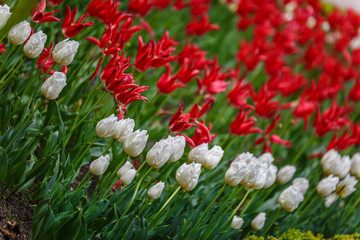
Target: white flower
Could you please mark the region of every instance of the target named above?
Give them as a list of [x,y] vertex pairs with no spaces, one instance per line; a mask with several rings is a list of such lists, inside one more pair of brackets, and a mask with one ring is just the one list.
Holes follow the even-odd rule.
[[327,208],[335,202],[339,197],[340,196],[335,193],[334,193],[330,195],[325,198],[325,203],[324,203]]
[[146,145],[148,137],[147,132],[146,130],[136,130],[136,131],[128,135],[125,140],[124,145],[124,151],[130,156],[135,157],[141,154],[141,153],[144,149]]
[[207,143],[203,143],[195,147],[189,152],[188,157],[188,162],[190,163],[194,162],[202,164],[206,161],[207,152],[209,151],[208,149],[208,145]]
[[333,149],[332,149],[328,151],[323,155],[323,156],[321,160],[321,164],[323,168],[323,171],[328,175],[333,174],[332,170],[333,168],[334,162],[340,162],[341,158],[340,154],[337,151]]
[[66,39],[56,44],[52,53],[53,59],[54,61],[62,66],[68,66],[73,60],[79,46],[79,42],[72,40]]
[[23,44],[30,35],[31,33],[31,29],[30,25],[27,21],[23,21],[12,27],[8,34],[8,39],[11,43],[15,45],[19,45]]
[[218,164],[223,156],[224,152],[220,146],[215,146],[207,152],[205,160],[202,165],[206,168],[209,169],[214,169]]
[[159,182],[153,186],[149,189],[147,194],[149,198],[154,199],[156,199],[160,197],[162,192],[163,192],[165,185],[165,183],[163,182]]
[[119,120],[114,124],[114,128],[115,128],[114,132],[112,135],[113,138],[117,141],[121,143],[123,143],[128,135],[132,133],[135,126],[135,123],[133,119],[127,118],[128,119],[123,119]]
[[137,172],[135,169],[129,169],[120,179],[123,184],[125,185],[129,185],[131,183],[135,176]]
[[229,169],[226,171],[225,176],[225,181],[228,185],[233,186],[235,186],[239,184],[247,171],[247,164],[244,162],[232,162]]
[[113,114],[112,115],[106,118],[99,121],[96,127],[96,132],[98,136],[102,138],[106,138],[112,136],[115,130],[115,123],[116,123],[118,118]]
[[190,191],[194,189],[196,187],[201,170],[201,164],[195,163],[188,164],[184,163],[177,169],[176,174],[176,179],[179,185],[182,189],[186,191]]
[[266,218],[266,214],[264,212],[260,212],[251,222],[251,228],[252,226],[253,230],[257,230],[255,231],[261,230],[264,226]]
[[346,177],[350,170],[351,164],[351,160],[349,156],[343,156],[342,158],[338,159],[337,160],[333,162],[331,172],[333,174],[341,179],[345,177]]
[[332,174],[327,177],[321,180],[318,184],[316,188],[317,191],[320,196],[329,196],[332,192],[336,190],[336,185],[338,184],[339,180],[339,178],[338,177],[334,177]]
[[265,153],[263,154],[257,158],[259,162],[261,162],[265,163],[269,166],[273,163],[274,159],[273,155],[270,153]]
[[251,188],[251,186],[255,184],[259,176],[261,166],[255,157],[255,160],[252,161],[247,164],[247,170],[244,176],[244,177],[240,183],[240,184],[246,188]]
[[108,155],[104,155],[106,156],[102,156],[92,162],[91,163],[89,169],[92,174],[98,176],[103,174],[106,170],[109,164],[110,156]]
[[279,205],[285,210],[289,212],[291,212],[295,210],[298,206],[300,202],[302,202],[304,198],[302,193],[300,192],[298,188],[292,185],[291,185],[282,192],[279,197],[278,200]]
[[355,177],[360,178],[360,153],[357,153],[353,155],[351,161],[351,165],[350,172],[351,174],[357,176]]
[[117,174],[118,178],[120,178],[126,174],[129,170],[133,168],[133,166],[130,162],[126,161],[123,165],[118,171]]
[[355,186],[358,181],[357,181],[355,177],[351,176],[348,174],[345,179],[344,179],[338,183],[337,187],[337,191],[339,195],[343,198],[344,198],[350,195],[354,192],[356,191],[356,190]]
[[240,217],[234,216],[231,223],[230,227],[234,229],[240,229],[244,222],[244,220]]
[[296,187],[301,193],[302,195],[303,193],[303,196],[309,187],[309,182],[306,178],[300,177],[295,179],[294,179],[292,183],[292,186]]
[[185,138],[186,137],[181,136],[177,136],[173,137],[169,136],[168,138],[170,138],[172,147],[171,151],[171,155],[169,160],[167,161],[171,162],[175,162],[177,161],[183,156],[186,143]]
[[66,76],[64,73],[60,72],[54,72],[54,74],[45,81],[42,86],[41,89],[42,94],[48,99],[51,100],[53,100],[57,98],[62,90],[66,85]]
[[237,156],[234,160],[234,162],[238,162],[243,161],[247,164],[250,164],[248,163],[253,162],[257,160],[255,156],[254,158],[254,155],[248,152],[244,153],[242,153]]
[[296,167],[291,165],[287,165],[283,167],[278,171],[277,178],[277,182],[281,184],[284,184],[291,180],[291,179],[294,175],[296,171]]
[[149,151],[146,156],[146,160],[149,165],[154,168],[160,168],[168,161],[170,157],[172,152],[171,148],[171,140],[168,138],[155,143],[154,145]]
[[24,46],[24,52],[27,57],[32,59],[36,58],[40,55],[43,50],[47,39],[47,35],[40,30],[36,33],[30,36],[29,40],[28,40]]
[[257,172],[257,177],[255,181],[250,187],[253,189],[259,189],[263,188],[265,184],[267,179],[267,175],[268,169],[267,163],[260,163],[260,167],[258,173]]
[[271,186],[275,183],[277,177],[277,173],[278,169],[275,165],[271,164],[268,168],[266,180],[266,182],[263,187],[264,189],[265,187],[265,189],[270,187]]
[[6,24],[12,13],[11,14],[10,9],[8,5],[4,4],[3,6],[0,6],[0,29],[2,29]]

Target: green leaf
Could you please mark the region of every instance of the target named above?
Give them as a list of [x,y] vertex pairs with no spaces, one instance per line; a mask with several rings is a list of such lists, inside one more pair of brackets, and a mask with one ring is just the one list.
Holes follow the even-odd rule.
[[6,176],[7,172],[8,165],[6,152],[1,146],[0,149],[0,182],[1,184],[4,180]]
[[81,219],[81,215],[80,212],[76,212],[69,221],[68,221],[61,227],[55,232],[54,236],[54,240],[74,239],[76,239],[79,234],[81,231],[81,229],[85,227],[82,223]]

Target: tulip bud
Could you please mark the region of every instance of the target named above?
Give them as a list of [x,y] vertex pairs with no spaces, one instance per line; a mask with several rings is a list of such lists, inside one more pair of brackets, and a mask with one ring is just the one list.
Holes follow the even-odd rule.
[[153,186],[149,189],[147,194],[150,199],[156,199],[160,197],[162,192],[163,192],[165,185],[165,183],[163,182],[159,182]]
[[127,136],[124,142],[124,151],[130,156],[135,157],[141,154],[141,153],[144,149],[146,145],[148,137],[147,132],[146,130],[136,130],[136,131],[132,133]]
[[171,147],[171,140],[168,138],[155,143],[155,144],[149,151],[146,156],[146,160],[149,165],[154,168],[160,168],[168,161],[170,157],[172,152]]
[[293,212],[298,206],[300,202],[302,202],[304,198],[302,193],[300,192],[298,188],[292,185],[291,185],[282,192],[279,197],[278,200],[279,205],[285,210],[289,212]]
[[323,168],[323,171],[328,175],[333,174],[332,171],[332,167],[334,163],[334,162],[338,162],[341,160],[341,156],[340,155],[336,150],[332,149],[328,151],[323,155],[323,156],[321,160],[321,164]]
[[244,176],[247,171],[247,166],[245,162],[232,162],[229,169],[226,171],[225,176],[225,181],[228,185],[233,186],[235,186],[239,184],[242,180]]
[[329,175],[329,176],[321,180],[318,184],[316,188],[317,191],[320,196],[329,196],[332,192],[336,190],[336,185],[338,184],[339,180],[339,178],[337,177],[333,177],[333,175]]
[[266,180],[266,182],[263,187],[264,189],[268,188],[274,184],[276,180],[278,168],[275,165],[271,164],[268,168]]
[[244,220],[240,217],[234,216],[231,223],[230,227],[237,230],[238,229],[240,229],[244,222]]
[[129,169],[120,179],[123,184],[125,185],[129,185],[131,183],[135,176],[137,172],[135,169]]
[[23,44],[30,35],[31,33],[31,29],[30,25],[27,21],[23,21],[12,27],[8,34],[8,39],[11,43],[15,45],[19,45]]
[[11,14],[10,9],[8,5],[4,4],[3,6],[0,6],[0,29],[2,29],[6,24],[12,13]]
[[331,170],[331,173],[337,176],[341,179],[345,177],[346,177],[350,170],[351,164],[351,160],[349,156],[342,156],[344,157],[340,158],[333,162]]
[[250,188],[255,189],[259,189],[263,188],[266,182],[267,176],[268,166],[267,168],[267,163],[260,163],[260,167],[258,172],[257,175],[255,182],[250,186]]
[[350,172],[351,174],[357,176],[355,177],[360,178],[360,153],[357,153],[353,155],[351,161],[351,165]]
[[118,178],[122,179],[120,178],[125,175],[131,168],[132,170],[133,165],[130,162],[126,161],[122,167],[118,170],[117,174]]
[[112,135],[113,138],[117,141],[121,143],[123,143],[128,135],[132,133],[135,126],[135,123],[133,119],[127,118],[128,119],[124,119],[117,121],[114,125],[114,132]]
[[338,183],[337,187],[337,191],[342,198],[344,198],[350,195],[354,192],[356,191],[356,190],[355,186],[358,181],[357,181],[355,177],[352,176],[351,177],[349,173],[343,180]]
[[327,208],[331,206],[339,197],[340,196],[335,193],[334,193],[330,195],[325,198],[325,207]]
[[264,226],[266,218],[266,214],[264,212],[260,212],[251,222],[251,228],[252,226],[253,230],[257,230],[255,231],[261,230]]
[[215,146],[207,152],[205,160],[202,164],[205,168],[210,169],[214,169],[218,164],[223,156],[224,152],[220,146]]
[[202,164],[206,161],[206,158],[208,150],[208,144],[206,143],[204,143],[197,146],[190,151],[188,155],[188,162],[190,163],[194,162]]
[[43,50],[47,39],[47,35],[45,34],[40,30],[40,31],[30,36],[29,40],[28,40],[24,46],[24,52],[27,57],[32,59],[36,58],[40,55]]
[[175,162],[177,161],[183,156],[186,143],[185,138],[186,137],[181,136],[177,136],[173,137],[169,136],[171,143],[172,146],[170,159],[167,161],[171,162]]
[[301,178],[297,178],[293,180],[292,185],[293,186],[297,188],[303,196],[309,187],[309,181],[305,178],[299,177]]
[[294,175],[296,171],[296,167],[291,165],[287,165],[283,167],[278,171],[277,178],[277,182],[280,184],[284,184],[291,180],[291,179]]
[[188,164],[184,163],[177,169],[176,174],[176,179],[181,188],[186,191],[190,191],[194,189],[196,187],[201,170],[201,164],[195,163]]
[[104,155],[106,156],[102,156],[92,162],[91,163],[89,168],[91,173],[98,176],[103,174],[106,170],[109,164],[110,156],[108,155]]
[[53,59],[54,61],[62,66],[68,66],[73,60],[79,46],[79,42],[72,40],[66,39],[56,44],[52,53]]
[[117,122],[117,118],[113,113],[112,115],[106,118],[99,121],[96,127],[96,132],[98,136],[102,138],[106,138],[112,136],[115,130],[115,123]]
[[62,90],[67,84],[66,83],[66,76],[64,73],[60,72],[54,72],[54,74],[45,81],[42,86],[41,89],[42,94],[49,100],[53,100],[57,98]]

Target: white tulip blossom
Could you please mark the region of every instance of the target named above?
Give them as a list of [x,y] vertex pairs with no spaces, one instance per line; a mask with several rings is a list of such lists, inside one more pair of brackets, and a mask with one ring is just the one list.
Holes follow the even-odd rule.
[[20,45],[24,43],[29,37],[31,33],[31,29],[30,25],[27,21],[23,21],[12,27],[8,34],[8,39],[12,44],[16,45]]
[[278,200],[279,205],[285,210],[289,212],[292,212],[300,205],[298,204],[304,200],[304,196],[303,195],[298,188],[292,185],[291,185],[282,192],[279,197]]
[[177,136],[173,137],[169,136],[169,138],[171,142],[172,147],[171,149],[171,153],[170,157],[168,161],[171,162],[175,162],[177,161],[183,156],[186,143],[185,137],[181,136]]
[[228,185],[233,186],[235,186],[239,184],[242,180],[244,176],[247,171],[247,164],[244,162],[232,162],[229,169],[226,171],[225,176],[225,181]]
[[234,216],[231,223],[230,227],[237,230],[238,229],[240,229],[244,222],[243,218],[236,216]]
[[141,154],[145,147],[147,142],[148,137],[147,132],[146,130],[136,130],[136,131],[132,133],[127,136],[124,142],[124,151],[130,156],[135,157]]
[[12,13],[10,11],[10,7],[8,5],[4,4],[3,6],[0,6],[0,29],[2,29],[6,24]]
[[351,165],[350,172],[351,174],[356,176],[359,180],[360,178],[360,153],[357,153],[353,155],[351,159]]
[[40,30],[36,33],[30,36],[29,40],[28,40],[24,46],[24,52],[27,57],[32,59],[36,58],[40,55],[43,50],[47,39],[47,35]]
[[206,161],[206,157],[209,150],[208,149],[208,145],[207,143],[203,143],[195,147],[189,152],[188,157],[188,162],[190,163],[194,162],[202,164]]
[[45,98],[49,100],[53,100],[57,98],[62,90],[67,84],[66,83],[66,76],[64,73],[60,72],[54,72],[54,74],[46,80],[43,84],[41,88],[41,92],[45,97]]
[[72,40],[66,39],[55,45],[55,46],[52,53],[53,58],[54,62],[55,62],[62,66],[68,66],[73,61],[74,57],[77,52],[79,46],[79,42]]
[[176,179],[179,185],[182,189],[186,191],[190,191],[194,189],[197,185],[201,170],[201,164],[195,163],[188,164],[184,163],[177,169],[176,174]]
[[268,168],[266,179],[266,183],[264,184],[263,188],[268,188],[274,184],[276,180],[277,176],[278,169],[275,165],[271,164]]
[[307,190],[308,190],[309,186],[309,182],[306,178],[300,177],[295,179],[294,179],[292,183],[292,186],[296,187],[301,193],[302,194],[304,195]]
[[296,167],[291,165],[286,165],[279,170],[277,174],[277,182],[281,184],[285,184],[285,183],[289,182],[294,175],[296,171]]
[[252,229],[257,231],[261,230],[264,226],[266,219],[266,214],[264,212],[260,212],[251,222],[251,227],[254,228]]
[[133,119],[127,118],[128,119],[123,119],[119,120],[114,124],[114,128],[115,128],[113,133],[112,136],[115,140],[121,143],[123,143],[128,135],[132,133],[135,126],[135,123]]
[[153,186],[149,189],[147,194],[150,199],[156,199],[160,197],[165,187],[165,183],[163,182],[159,182]]
[[106,118],[99,121],[96,127],[96,132],[98,136],[102,138],[106,138],[112,136],[115,130],[115,123],[116,123],[118,118],[113,114],[112,115]]
[[149,151],[146,156],[146,161],[151,167],[156,168],[161,168],[170,158],[172,151],[172,146],[171,141],[168,137],[167,139],[163,139],[158,142],[156,142],[152,148]]
[[90,163],[89,171],[94,175],[98,175],[97,176],[101,175],[106,171],[109,164],[110,156],[108,155],[104,155],[106,156],[101,156],[97,159]]
[[332,174],[327,177],[321,180],[318,184],[316,188],[317,191],[320,196],[328,196],[337,189],[336,188],[336,187],[339,182],[339,178],[335,176],[335,178]]
[[332,149],[325,153],[321,160],[321,164],[323,168],[323,171],[328,175],[332,174],[339,177],[340,179],[343,178],[349,173],[351,165],[351,161],[349,157],[347,156],[341,157],[339,153],[336,150]]

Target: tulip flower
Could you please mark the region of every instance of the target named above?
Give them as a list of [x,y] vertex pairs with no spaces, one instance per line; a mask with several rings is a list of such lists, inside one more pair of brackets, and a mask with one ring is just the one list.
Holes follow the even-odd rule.
[[300,192],[298,188],[292,185],[291,185],[282,192],[279,197],[278,200],[279,205],[285,210],[289,212],[292,212],[298,207],[299,203],[303,201],[304,197],[302,193]]
[[201,170],[201,164],[195,163],[188,164],[184,163],[177,169],[176,174],[176,179],[181,188],[186,191],[190,191],[194,189],[196,187]]
[[225,176],[225,181],[228,185],[232,186],[236,186],[237,185],[241,182],[244,177],[244,176],[247,171],[247,166],[245,162],[237,162],[235,161],[231,163],[230,168],[226,171]]
[[54,72],[54,74],[45,81],[42,86],[41,89],[42,94],[49,100],[53,100],[57,98],[62,90],[66,85],[66,76],[64,73],[60,72]]
[[251,222],[251,225],[252,229],[257,231],[261,230],[264,226],[266,218],[266,214],[264,212],[260,212]]
[[154,168],[159,168],[163,166],[170,158],[172,151],[171,139],[167,138],[155,143],[155,144],[149,151],[146,156],[146,160],[149,165]]
[[112,135],[113,138],[117,141],[121,143],[123,143],[128,135],[132,133],[135,126],[135,123],[133,119],[128,118],[126,119],[122,119],[118,121],[114,124],[114,128],[115,128],[114,132]]
[[29,40],[28,40],[24,46],[24,52],[27,57],[32,59],[36,58],[40,55],[43,50],[47,39],[47,35],[45,34],[40,30],[40,31],[30,36]]
[[113,135],[115,130],[115,126],[117,119],[113,113],[112,115],[106,118],[99,121],[96,127],[96,132],[98,136],[102,138],[106,138],[111,136]]
[[359,179],[360,179],[360,153],[357,153],[353,155],[351,159],[351,164],[350,173],[354,175]]
[[278,171],[277,178],[277,182],[281,184],[284,184],[291,180],[291,179],[294,175],[296,171],[296,167],[291,165],[287,165],[283,167]]
[[240,217],[234,216],[231,223],[230,227],[237,230],[238,229],[240,229],[244,222],[244,220]]
[[104,155],[106,156],[102,156],[90,163],[89,171],[94,175],[98,175],[97,176],[101,175],[106,171],[109,164],[110,156],[108,155]]
[[149,189],[147,194],[150,199],[156,199],[160,197],[162,192],[163,192],[165,185],[165,183],[163,182],[159,182],[153,186]]
[[293,186],[297,188],[300,192],[300,193],[304,195],[307,190],[309,187],[309,182],[306,178],[300,177],[301,178],[297,178],[293,180],[292,185]]
[[54,61],[62,66],[68,66],[73,61],[74,57],[77,52],[79,46],[79,42],[72,40],[66,39],[55,45],[55,46],[52,53],[53,59]]
[[171,149],[171,153],[170,157],[168,161],[171,162],[175,162],[177,161],[183,156],[185,147],[186,145],[185,137],[181,136],[177,136],[173,137],[169,136],[169,137],[171,141],[172,148]]
[[337,177],[332,176],[334,175],[329,175],[329,176],[321,180],[318,184],[316,188],[317,191],[320,196],[328,196],[333,192],[336,190],[336,185],[338,184],[339,180],[339,178]]
[[349,156],[347,156],[341,157],[339,153],[336,150],[332,149],[325,153],[321,160],[321,164],[326,175],[327,174],[332,174],[339,177],[340,179],[343,178],[349,173],[351,165],[351,160]]
[[8,39],[11,43],[15,45],[19,45],[23,44],[30,35],[31,33],[31,29],[30,24],[26,21],[22,21],[10,29],[9,33],[8,34]]
[[188,161],[189,163],[194,162],[202,164],[202,163],[206,161],[206,157],[208,152],[208,145],[207,143],[203,143],[195,147],[189,152],[188,157]]
[[268,168],[266,179],[266,183],[264,184],[263,188],[268,188],[274,184],[276,180],[278,169],[275,165],[271,164]]
[[148,137],[147,132],[146,130],[136,130],[136,131],[132,133],[127,136],[124,142],[124,151],[130,156],[135,157],[141,154],[141,153],[144,149],[145,148]]
[[10,7],[8,5],[4,4],[3,6],[0,6],[0,29],[2,29],[6,24],[12,13],[10,11]]

